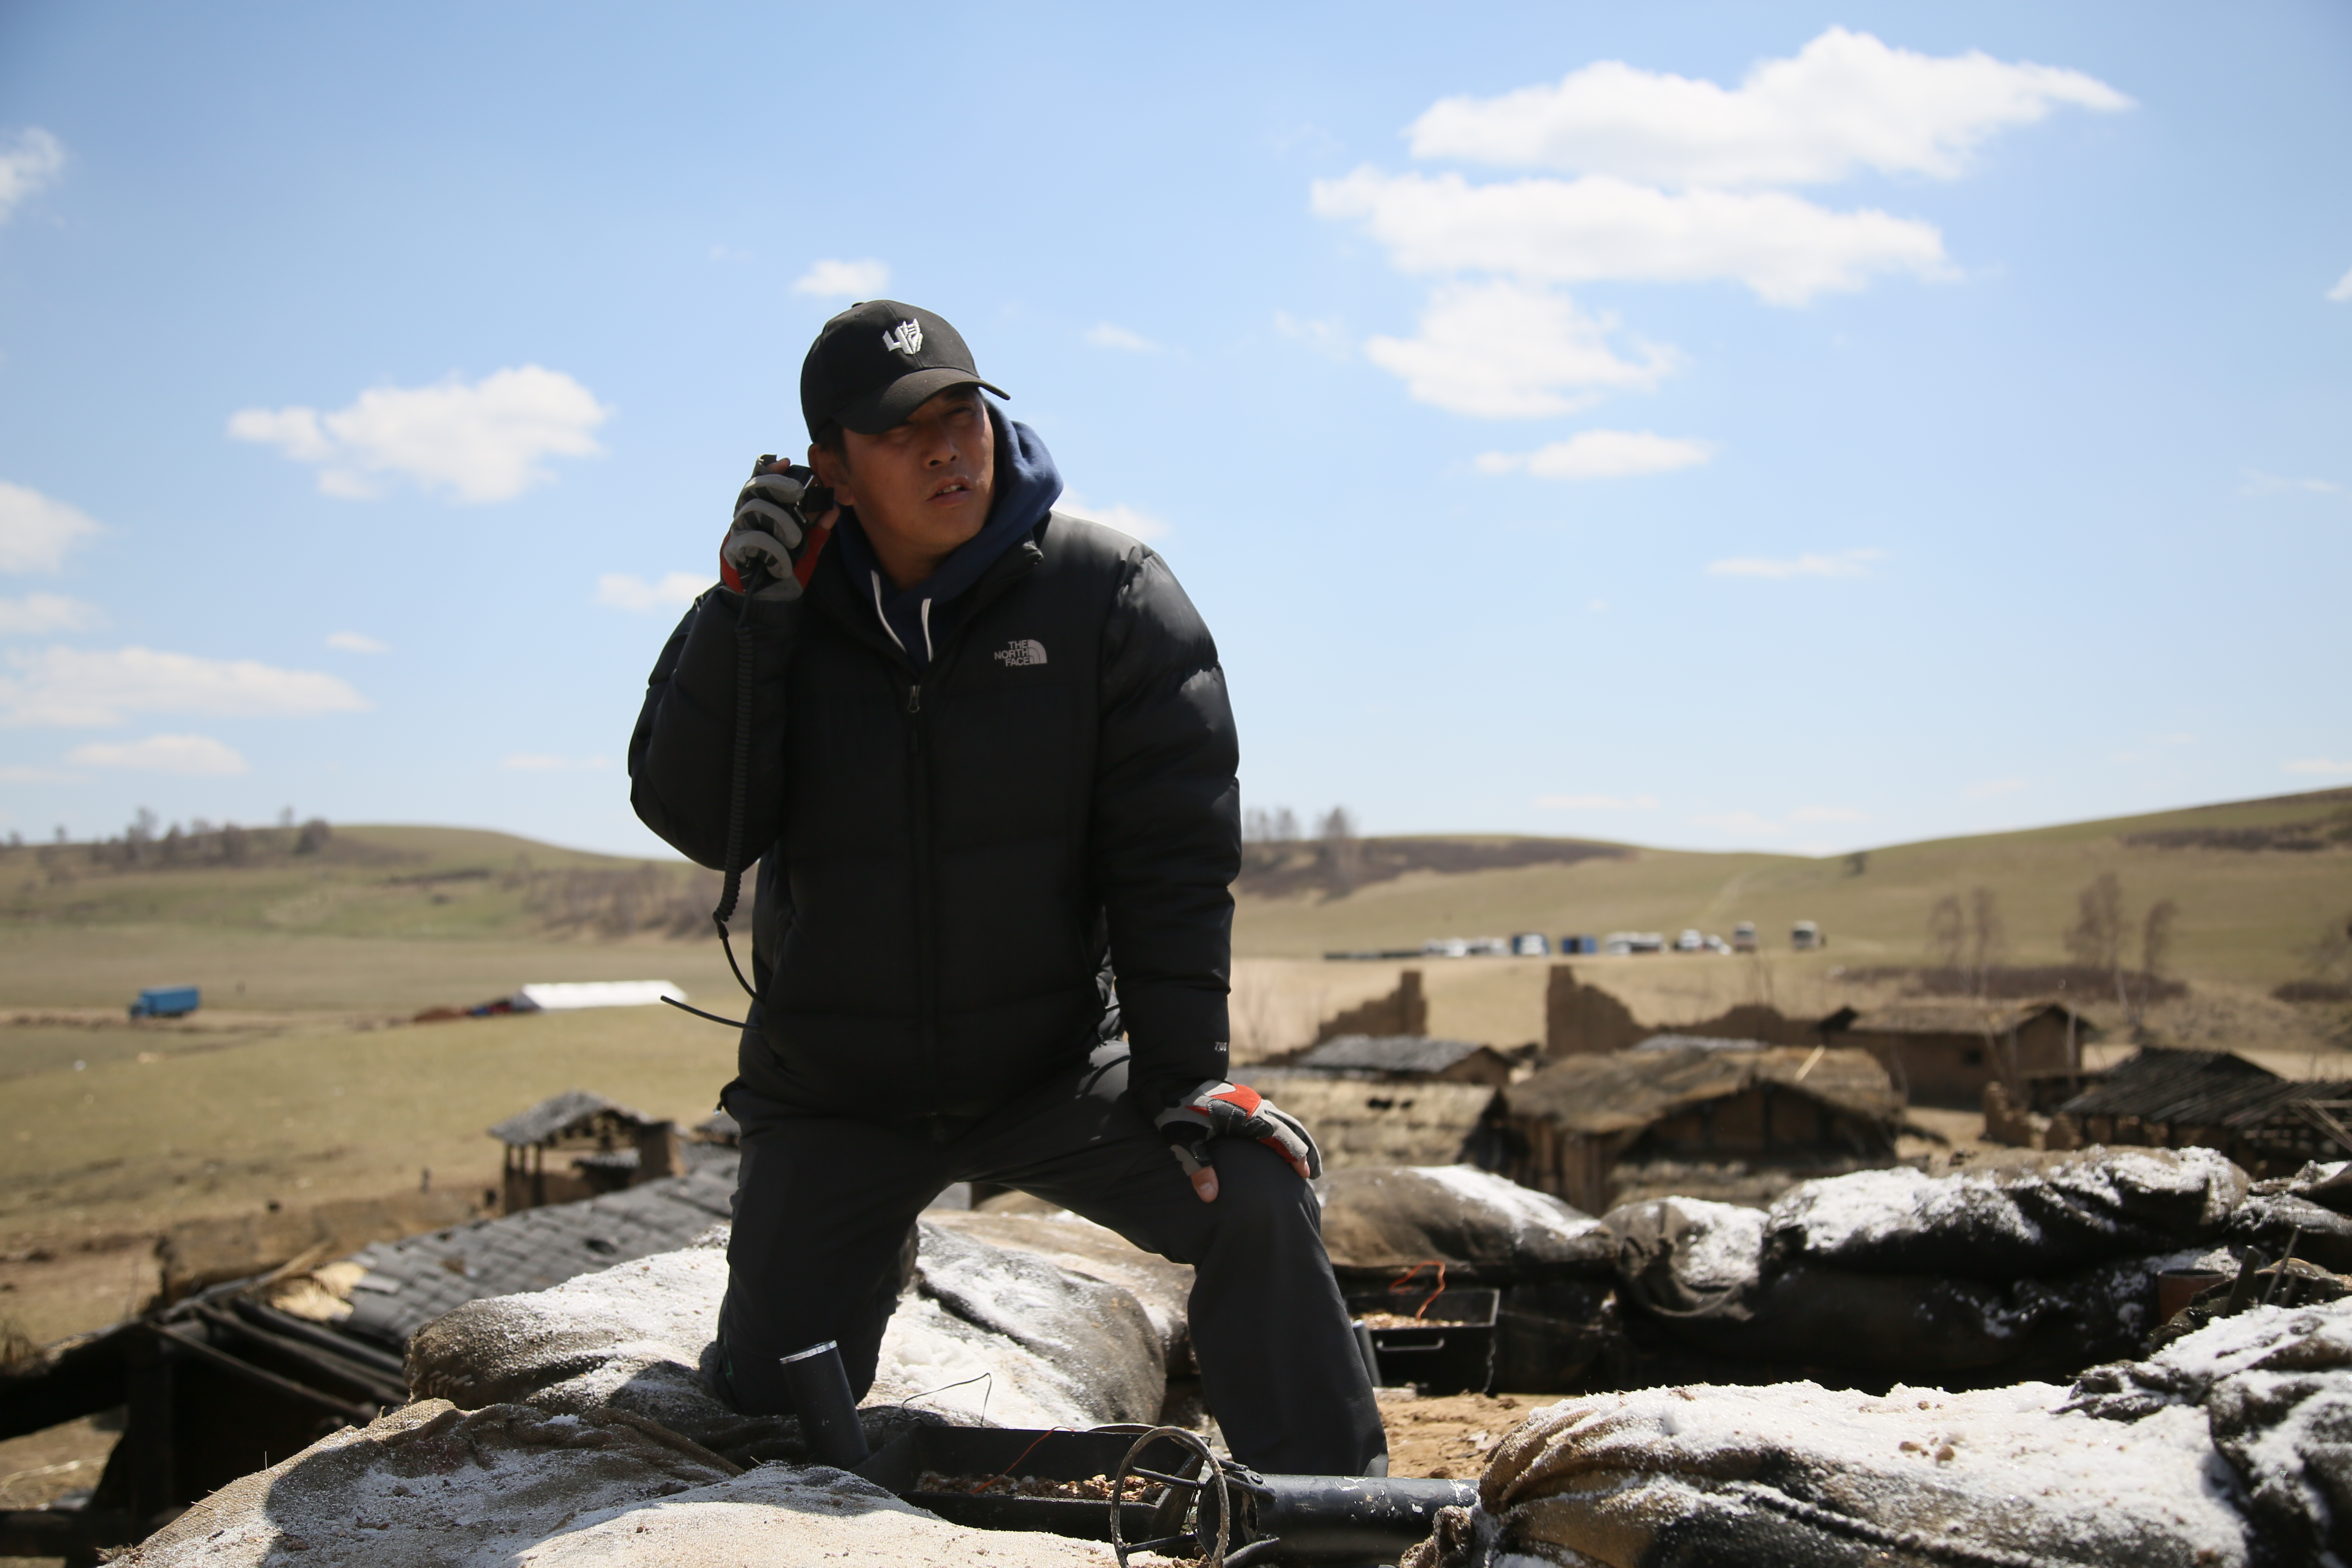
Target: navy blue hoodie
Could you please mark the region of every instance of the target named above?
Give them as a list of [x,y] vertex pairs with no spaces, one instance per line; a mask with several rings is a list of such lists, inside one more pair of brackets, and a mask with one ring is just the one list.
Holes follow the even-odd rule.
[[882,569],[854,510],[845,511],[839,529],[839,543],[852,581],[919,672],[928,668],[933,648],[946,640],[956,597],[971,587],[1001,555],[1032,532],[1046,517],[1064,489],[1052,456],[1032,428],[1010,420],[992,405],[990,412],[994,437],[994,491],[990,512],[980,532],[952,552],[930,576],[904,589],[896,589]]

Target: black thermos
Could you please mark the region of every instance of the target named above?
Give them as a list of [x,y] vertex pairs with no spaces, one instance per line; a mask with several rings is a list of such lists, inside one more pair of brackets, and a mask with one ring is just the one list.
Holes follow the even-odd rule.
[[849,1469],[870,1457],[835,1342],[823,1342],[781,1358],[794,1410],[815,1462],[837,1468]]

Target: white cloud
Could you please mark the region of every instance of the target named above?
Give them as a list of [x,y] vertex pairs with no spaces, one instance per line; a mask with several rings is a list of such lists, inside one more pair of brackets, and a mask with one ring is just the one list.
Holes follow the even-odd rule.
[[638,613],[654,613],[689,605],[716,580],[710,575],[672,571],[653,584],[630,574],[602,574],[597,580],[596,603]]
[[77,542],[102,531],[100,524],[78,510],[24,487],[0,480],[0,572],[59,571],[67,552]]
[[131,712],[173,712],[230,717],[305,717],[331,712],[364,710],[371,705],[343,680],[322,673],[288,670],[248,660],[218,660],[133,647],[114,650],[80,650],[54,647],[39,654],[7,654],[0,680],[0,723],[15,725],[96,726],[120,722]]
[[1617,324],[1612,315],[1587,316],[1564,296],[1505,281],[1443,284],[1435,290],[1413,339],[1374,337],[1363,346],[1369,358],[1405,380],[1414,399],[1455,412],[1483,417],[1523,417],[1559,415],[1591,405],[1605,389],[1648,388],[1679,365],[1680,358],[1670,349],[1637,343],[1638,359],[1622,357],[1608,342]]
[[10,764],[0,767],[0,784],[37,784],[85,782],[87,775],[35,765]]
[[859,260],[819,259],[791,286],[793,292],[824,299],[863,300],[883,295],[889,284],[890,269],[885,262],[869,258]]
[[19,599],[0,598],[0,636],[21,636],[92,628],[104,624],[105,616],[97,606],[62,595],[35,593]]
[[548,456],[586,457],[602,452],[591,435],[612,413],[570,375],[530,364],[499,371],[471,385],[456,377],[419,388],[380,387],[362,394],[349,407],[324,414],[308,406],[240,410],[229,419],[230,437],[276,447],[290,459],[320,466],[319,489],[325,494],[359,500],[379,494],[383,476],[404,476],[429,490],[448,489],[464,501],[507,500],[552,477],[539,462]]
[[2352,302],[2352,269],[2347,269],[2347,273],[2326,293],[2325,298],[2331,302]]
[[1102,524],[1138,540],[1148,542],[1164,539],[1173,533],[1172,524],[1123,504],[1097,505],[1076,491],[1066,491],[1055,509]]
[[1592,795],[1546,795],[1536,797],[1534,804],[1539,808],[1552,810],[1584,811],[1652,810],[1658,809],[1658,800],[1647,795],[1623,797],[1598,794]]
[[80,746],[68,753],[68,762],[81,766],[142,770],[192,777],[222,777],[241,775],[250,771],[247,763],[237,752],[220,742],[200,734],[156,735],[139,742],[125,743],[95,742]]
[[2126,95],[2079,71],[1995,59],[1980,52],[1937,58],[1890,47],[1874,37],[1832,26],[1792,57],[1758,63],[1736,89],[1605,60],[1570,72],[1559,84],[1524,88],[1492,99],[1452,98],[1434,103],[1409,130],[1414,156],[1605,174],[1675,186],[1801,184],[1838,181],[1862,168],[1948,179],[1962,174],[1975,148],[2000,130],[2038,121],[2062,104],[2110,112],[2132,106]]
[[66,162],[63,146],[52,133],[39,127],[29,127],[14,137],[12,144],[0,149],[0,222],[5,222],[17,204],[51,184]]
[[323,645],[331,649],[364,654],[383,654],[391,651],[390,645],[360,633],[350,631],[340,631],[328,635]]
[[2327,776],[2352,776],[2352,761],[2340,761],[2320,758],[2315,758],[2285,763],[2283,770],[2292,773]]
[[1821,292],[1860,289],[1882,271],[1940,279],[1952,271],[1935,226],[1873,210],[1836,213],[1786,193],[1667,192],[1602,174],[1565,181],[1541,177],[1475,186],[1457,174],[1391,175],[1364,167],[1340,179],[1315,183],[1311,209],[1323,217],[1359,220],[1408,274],[1496,273],[1531,282],[1738,280],[1773,305],[1801,305]]
[[1989,799],[2023,791],[2028,787],[2028,780],[2013,777],[1978,783],[1968,786],[1962,792],[1969,799]]
[[1351,357],[1351,350],[1342,323],[1339,318],[1297,318],[1286,311],[1277,310],[1273,318],[1276,332],[1305,344],[1329,358],[1344,361]]
[[1538,479],[1585,479],[1660,473],[1706,464],[1712,455],[1712,447],[1704,441],[1660,437],[1649,432],[1590,430],[1529,453],[1490,452],[1477,457],[1475,466],[1482,472],[1496,474],[1523,469]]
[[1093,346],[1141,353],[1163,353],[1162,345],[1122,327],[1106,321],[1098,323],[1085,333],[1085,340]]
[[606,772],[612,764],[603,757],[571,758],[540,753],[511,753],[499,763],[500,769],[511,771],[545,772]]
[[1803,806],[1788,813],[1787,820],[1793,824],[1831,823],[1850,823],[1868,821],[1867,814],[1856,808],[1830,806]]
[[1765,578],[1779,580],[1802,576],[1851,577],[1868,576],[1871,563],[1885,558],[1883,551],[1866,548],[1827,553],[1807,552],[1793,558],[1727,558],[1709,563],[1705,571],[1711,575]]
[[2315,478],[2292,479],[2273,475],[2257,470],[2247,469],[2239,494],[2247,497],[2258,497],[2287,493],[2307,493],[2332,494],[2340,493],[2343,487],[2335,482]]

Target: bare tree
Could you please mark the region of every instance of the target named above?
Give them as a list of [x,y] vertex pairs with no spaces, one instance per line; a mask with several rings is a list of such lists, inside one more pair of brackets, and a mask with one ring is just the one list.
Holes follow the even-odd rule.
[[2151,906],[2145,918],[2142,930],[2141,969],[2144,975],[2152,978],[2162,973],[2168,962],[2174,929],[2179,911],[2177,901],[2166,897]]
[[2121,963],[2125,929],[2124,899],[2118,878],[2112,872],[2102,872],[2083,889],[2078,898],[2078,920],[2063,939],[2066,950],[2080,964],[2104,971],[2116,971]]
[[1261,807],[1251,807],[1244,811],[1243,817],[1242,835],[1244,843],[1261,844],[1272,841],[1272,818],[1267,811]]
[[1990,970],[1999,964],[2006,951],[2005,927],[1993,889],[1980,887],[1970,891],[1968,938],[1969,965],[1977,995],[1981,999],[1989,993]]
[[1361,850],[1352,816],[1344,806],[1335,805],[1318,823],[1320,843],[1319,853],[1336,894],[1350,892],[1360,878]]
[[1962,901],[1957,894],[1946,894],[1932,906],[1928,920],[1928,952],[1932,967],[1958,972],[1966,947],[1967,921]]
[[1271,829],[1273,840],[1278,843],[1296,843],[1301,837],[1297,817],[1288,806],[1278,806],[1274,810]]

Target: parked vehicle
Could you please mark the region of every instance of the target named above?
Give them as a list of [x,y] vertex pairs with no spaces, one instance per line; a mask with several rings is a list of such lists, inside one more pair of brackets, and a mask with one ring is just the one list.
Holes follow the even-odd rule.
[[1756,924],[1752,921],[1743,921],[1735,924],[1730,946],[1735,952],[1756,952],[1759,947]]
[[1601,950],[1601,939],[1596,936],[1588,934],[1570,934],[1559,937],[1558,951],[1563,954],[1598,954]]
[[179,1017],[196,1011],[200,1005],[200,990],[194,985],[142,988],[137,1000],[128,1007],[128,1016],[133,1019],[143,1017]]
[[1805,952],[1825,949],[1828,944],[1826,937],[1816,921],[1807,920],[1795,922],[1791,934],[1792,946],[1796,951]]
[[1705,951],[1706,938],[1696,929],[1685,929],[1675,940],[1674,946],[1676,952],[1696,952]]
[[1663,952],[1666,946],[1662,933],[1619,931],[1611,933],[1603,939],[1601,951],[1604,955],[1622,955]]
[[1533,932],[1514,933],[1510,940],[1511,953],[1519,956],[1545,956],[1551,952],[1550,942],[1544,934]]

